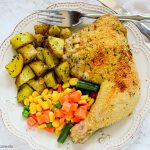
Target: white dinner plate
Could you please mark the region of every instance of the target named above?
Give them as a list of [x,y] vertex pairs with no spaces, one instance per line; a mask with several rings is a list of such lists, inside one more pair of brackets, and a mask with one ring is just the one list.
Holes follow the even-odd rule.
[[[35,129],[30,129],[27,127],[26,120],[22,116],[22,105],[18,104],[16,98],[17,89],[15,84],[15,80],[11,78],[5,69],[5,65],[9,62],[16,53],[12,48],[9,41],[17,33],[29,31],[28,32],[34,33],[33,27],[37,22],[37,14],[33,13],[22,20],[15,28],[13,32],[3,43],[0,47],[0,108],[2,111],[2,117],[5,124],[11,133],[27,141],[32,148],[36,150],[80,150],[97,150],[117,149],[125,146],[133,141],[137,135],[138,131],[143,120],[150,109],[150,50],[146,46],[143,41],[142,35],[136,27],[131,23],[124,23],[128,30],[128,39],[135,61],[138,71],[141,83],[141,95],[140,100],[137,106],[132,114],[126,118],[119,122],[109,127],[102,129],[98,131],[92,136],[89,139],[85,144],[73,144],[69,138],[67,140],[63,145],[57,143],[57,137],[44,131],[40,131]],[[76,10],[87,13],[96,13],[100,12],[107,13],[111,11],[103,7],[91,5],[83,3],[66,3],[60,4],[51,4],[47,9],[59,9]],[[73,29],[78,30],[84,26],[89,24],[94,21],[91,19],[84,19],[83,23]]]

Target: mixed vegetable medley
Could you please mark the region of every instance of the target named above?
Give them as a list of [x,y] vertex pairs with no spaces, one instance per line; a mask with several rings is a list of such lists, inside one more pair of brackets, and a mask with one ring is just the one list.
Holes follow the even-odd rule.
[[69,37],[71,33],[70,29],[66,28],[60,28],[57,26],[49,26],[45,24],[39,24],[34,26],[35,32],[34,36],[28,32],[18,34],[13,37],[10,41],[11,45],[15,49],[17,53],[15,57],[6,65],[6,69],[12,78],[16,78],[15,82],[18,89],[17,98],[18,102],[23,104],[24,106],[22,114],[23,117],[27,118],[27,123],[29,127],[36,127],[39,129],[43,129],[49,132],[53,132],[59,136],[57,141],[60,143],[64,143],[65,140],[69,134],[72,127],[74,125],[85,119],[87,114],[95,100],[99,89],[99,85],[80,80],[71,76],[69,73],[69,64],[66,60],[65,63],[62,58],[64,50],[64,40]]

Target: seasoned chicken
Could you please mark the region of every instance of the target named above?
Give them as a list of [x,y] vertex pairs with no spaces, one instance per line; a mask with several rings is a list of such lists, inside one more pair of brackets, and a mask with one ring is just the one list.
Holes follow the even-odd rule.
[[85,120],[74,126],[71,130],[71,137],[74,143],[84,143],[89,136],[99,129],[110,125],[126,117],[132,112],[136,105],[139,99],[140,95],[140,86],[138,76],[134,62],[132,54],[128,45],[126,28],[124,26],[117,18],[109,14],[103,16],[98,19],[93,23],[74,34],[69,38],[65,42],[65,54],[64,59],[67,59],[70,65],[71,73],[72,75],[81,79],[97,83],[101,85],[97,98]]

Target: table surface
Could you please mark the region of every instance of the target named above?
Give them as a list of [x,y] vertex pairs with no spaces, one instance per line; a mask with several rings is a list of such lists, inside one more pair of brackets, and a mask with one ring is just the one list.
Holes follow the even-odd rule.
[[[100,3],[96,0],[20,0],[18,4],[18,0],[0,0],[0,45],[6,37],[11,33],[17,23],[23,18],[34,11],[35,10],[46,7],[49,3],[58,2],[84,2],[94,4],[98,4]],[[13,135],[7,130],[2,121],[1,114],[0,116],[0,146],[3,145],[13,145],[13,149],[18,150],[31,150],[31,149],[28,144],[24,141]],[[149,150],[150,144],[150,126],[149,128],[150,122],[150,114],[149,114],[142,124],[141,130],[137,139],[133,144],[128,147],[128,150]],[[139,12],[146,13],[150,12],[150,0],[125,0],[127,1],[122,0],[118,0],[119,3],[125,8],[129,11],[133,13],[134,12],[138,13]],[[145,39],[146,40],[146,44],[150,47],[150,42],[149,42]]]

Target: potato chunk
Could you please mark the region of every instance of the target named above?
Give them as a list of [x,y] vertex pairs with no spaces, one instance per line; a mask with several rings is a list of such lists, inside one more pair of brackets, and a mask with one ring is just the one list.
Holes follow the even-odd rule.
[[37,46],[41,46],[44,41],[44,35],[40,34],[36,34],[34,35],[35,41],[35,45]]
[[48,67],[50,69],[56,66],[59,62],[58,58],[55,57],[50,51],[51,50],[49,50],[45,48],[45,49],[42,50],[42,52],[44,60]]
[[32,79],[36,76],[35,75],[31,69],[27,64],[23,69],[21,73],[20,73],[18,77],[17,75],[16,82],[16,86],[19,87],[31,79]]
[[5,67],[8,72],[12,78],[14,78],[18,76],[20,74],[23,67],[23,58],[21,54],[17,54],[12,60],[12,61],[8,63]]
[[26,64],[32,61],[36,56],[37,52],[33,45],[31,44],[29,44],[17,50],[18,53],[22,54],[24,60],[24,64]]
[[64,43],[64,39],[54,37],[50,36],[48,38],[49,46],[52,52],[53,52],[56,57],[61,58],[63,55]]
[[48,66],[44,63],[41,61],[34,61],[29,64],[29,65],[34,72],[38,77],[43,75],[48,69]]
[[71,35],[72,34],[70,30],[68,29],[70,28],[63,28],[60,33],[60,37],[64,39],[69,38]]
[[48,88],[49,87],[55,87],[57,84],[54,76],[54,72],[52,71],[48,73],[44,76],[44,78],[45,82]]
[[25,98],[29,97],[33,92],[33,90],[29,85],[25,84],[23,84],[19,89],[17,95],[17,100],[20,104],[21,103],[23,102]]
[[59,35],[61,30],[60,29],[58,26],[54,25],[55,26],[51,26],[49,29],[49,35],[54,36],[58,36]]
[[45,24],[38,24],[34,26],[34,29],[36,34],[40,34],[45,35],[46,31],[47,33],[49,29],[49,25]]
[[15,50],[16,49],[17,49],[26,45],[33,42],[34,40],[34,38],[32,34],[28,32],[24,32],[26,33],[20,33],[14,36],[10,41],[10,42]]
[[44,48],[40,47],[38,47],[36,48],[37,52],[37,56],[36,56],[38,60],[44,61],[44,58],[42,52]]
[[58,79],[64,82],[68,81],[70,77],[69,74],[69,63],[68,62],[64,62],[60,64],[58,64],[60,65],[55,68],[56,75],[58,76]]
[[39,78],[39,79],[36,80],[36,79],[29,80],[28,83],[31,87],[39,93],[42,93],[43,91],[46,87],[45,83],[43,78]]

